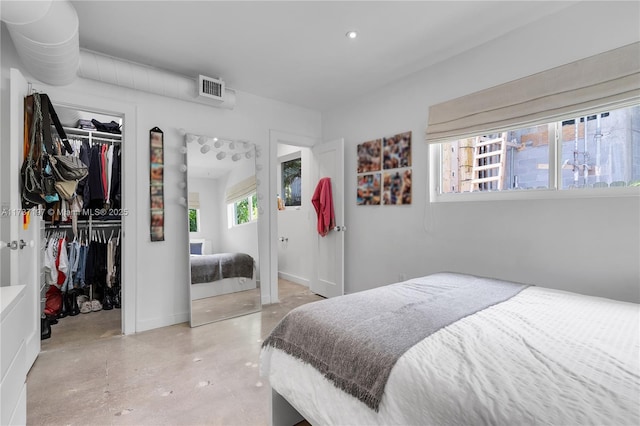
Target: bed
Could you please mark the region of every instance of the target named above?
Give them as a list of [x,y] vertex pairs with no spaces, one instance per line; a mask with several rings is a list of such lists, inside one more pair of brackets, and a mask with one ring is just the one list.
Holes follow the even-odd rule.
[[264,341],[261,353],[261,375],[268,377],[272,390],[272,424],[292,424],[304,417],[313,425],[390,425],[562,424],[640,424],[640,305],[460,274],[442,273],[305,305],[290,311]]
[[246,290],[254,289],[257,285],[255,278],[255,262],[252,256],[244,253],[217,253],[215,254],[190,254],[190,261],[192,292],[192,299],[197,299]]

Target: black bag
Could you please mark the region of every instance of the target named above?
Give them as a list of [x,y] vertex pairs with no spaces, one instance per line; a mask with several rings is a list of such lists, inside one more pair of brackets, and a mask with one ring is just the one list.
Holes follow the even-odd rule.
[[44,192],[41,186],[41,177],[37,170],[33,160],[26,158],[21,169],[21,202],[23,210],[28,210],[34,207],[45,204],[46,202],[44,198]]
[[121,134],[120,125],[116,122],[112,120],[110,123],[102,123],[97,120],[93,119],[91,121],[94,125],[98,131],[112,133],[117,134]]

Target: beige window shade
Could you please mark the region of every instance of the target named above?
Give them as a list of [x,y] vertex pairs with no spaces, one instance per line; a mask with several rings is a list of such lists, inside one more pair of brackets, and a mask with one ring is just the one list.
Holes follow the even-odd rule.
[[257,191],[256,190],[256,176],[250,176],[250,177],[239,182],[227,189],[226,196],[226,203],[228,204],[239,200],[240,199],[245,198]]
[[437,143],[514,128],[526,127],[595,112],[601,110],[624,106],[640,100],[640,43],[636,42],[616,49],[458,98],[430,107],[426,139],[430,143]]
[[188,195],[188,208],[191,209],[198,209],[200,208],[200,204],[199,193],[197,192],[189,192]]

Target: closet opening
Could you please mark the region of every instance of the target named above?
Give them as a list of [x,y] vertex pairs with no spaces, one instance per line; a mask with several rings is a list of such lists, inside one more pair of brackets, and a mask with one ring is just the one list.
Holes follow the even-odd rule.
[[[43,213],[40,230],[42,240],[40,285],[41,289],[41,314],[43,318],[42,351],[63,344],[80,344],[84,341],[124,334],[124,287],[123,260],[124,236],[122,230],[123,218],[129,212],[123,202],[122,191],[124,184],[122,170],[124,134],[124,114],[97,112],[80,107],[57,105],[52,98],[58,116],[76,157],[88,167],[88,176],[79,182],[74,196],[68,201],[63,196],[49,201]],[[60,135],[52,129],[54,144],[60,141]],[[50,336],[46,335],[45,327],[50,331]]]

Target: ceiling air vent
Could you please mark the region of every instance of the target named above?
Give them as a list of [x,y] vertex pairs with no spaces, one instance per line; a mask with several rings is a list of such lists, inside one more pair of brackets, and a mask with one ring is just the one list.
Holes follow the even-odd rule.
[[225,101],[224,100],[225,83],[221,80],[199,75],[198,83],[199,91],[199,96],[201,96],[221,101]]

